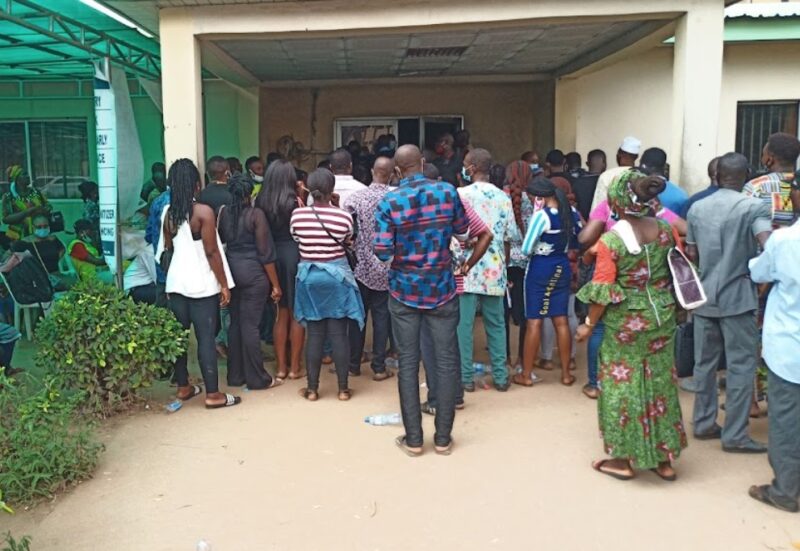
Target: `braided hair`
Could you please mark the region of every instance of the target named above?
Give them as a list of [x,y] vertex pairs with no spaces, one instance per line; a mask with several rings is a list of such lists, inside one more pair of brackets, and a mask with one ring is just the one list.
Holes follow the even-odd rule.
[[241,173],[234,173],[230,179],[228,185],[228,190],[231,195],[231,201],[226,205],[225,209],[224,225],[223,229],[226,236],[226,241],[234,241],[238,235],[240,226],[239,222],[242,214],[250,205],[250,199],[252,194],[253,188],[252,184],[248,178]]
[[506,180],[511,198],[515,220],[520,231],[524,235],[526,230],[521,210],[523,193],[531,179],[531,171],[529,163],[521,160],[517,160],[509,164],[506,169]]
[[182,223],[191,220],[195,192],[200,179],[199,171],[193,162],[189,159],[184,158],[176,161],[171,165],[168,174],[168,180],[171,192],[169,215],[170,224],[175,232]]

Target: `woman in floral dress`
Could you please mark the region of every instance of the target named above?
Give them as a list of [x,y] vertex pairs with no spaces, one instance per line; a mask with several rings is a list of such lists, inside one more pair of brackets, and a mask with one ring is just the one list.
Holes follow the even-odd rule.
[[673,339],[676,327],[675,308],[667,259],[668,252],[675,244],[674,234],[668,224],[653,217],[650,201],[665,186],[662,178],[644,175],[632,169],[618,176],[609,188],[609,202],[620,220],[613,230],[605,234],[597,244],[597,262],[593,281],[581,289],[577,297],[591,306],[585,323],[578,328],[576,339],[582,341],[589,337],[595,324],[602,318],[606,328],[599,354],[599,422],[606,452],[612,458],[594,461],[593,469],[618,479],[627,480],[635,477],[634,469],[650,469],[666,481],[677,479],[672,463],[687,444],[678,397],[677,379],[674,367]]

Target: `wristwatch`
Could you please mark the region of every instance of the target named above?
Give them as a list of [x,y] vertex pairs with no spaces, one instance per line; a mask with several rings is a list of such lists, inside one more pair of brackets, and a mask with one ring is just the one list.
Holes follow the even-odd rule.
[[583,323],[589,327],[594,327],[596,324],[591,323],[590,317],[587,315]]

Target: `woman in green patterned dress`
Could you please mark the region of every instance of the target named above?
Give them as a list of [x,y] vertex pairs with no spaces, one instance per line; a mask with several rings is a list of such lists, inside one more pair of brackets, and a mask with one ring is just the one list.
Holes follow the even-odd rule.
[[675,308],[667,256],[675,241],[670,225],[654,218],[649,202],[664,188],[664,179],[629,170],[616,177],[608,191],[609,203],[620,220],[597,244],[597,262],[593,280],[578,292],[578,299],[590,304],[589,315],[577,331],[576,338],[579,342],[589,337],[595,324],[602,318],[606,328],[599,354],[599,422],[606,452],[612,458],[595,461],[592,465],[595,470],[622,480],[634,478],[634,469],[649,469],[666,481],[677,479],[672,463],[687,444],[678,397],[677,379],[674,367],[673,339],[676,327]]

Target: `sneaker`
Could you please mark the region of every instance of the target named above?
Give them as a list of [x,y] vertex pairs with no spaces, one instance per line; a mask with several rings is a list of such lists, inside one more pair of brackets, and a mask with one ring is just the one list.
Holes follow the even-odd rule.
[[473,382],[469,383],[462,383],[463,388],[465,392],[475,392],[475,384],[476,383]]
[[436,413],[436,408],[432,406],[426,401],[420,405],[422,413],[424,413],[430,415],[435,415]]
[[463,410],[465,407],[465,402],[461,401],[456,403],[455,408],[457,410]]
[[495,383],[494,386],[495,389],[500,392],[505,392],[509,390],[510,385],[509,381],[501,384]]

